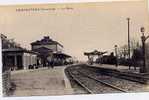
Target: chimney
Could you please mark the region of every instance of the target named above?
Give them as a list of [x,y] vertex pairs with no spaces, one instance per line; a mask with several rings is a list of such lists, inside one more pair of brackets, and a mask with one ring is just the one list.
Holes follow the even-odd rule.
[[44,36],[44,39],[49,40],[51,38],[48,36]]

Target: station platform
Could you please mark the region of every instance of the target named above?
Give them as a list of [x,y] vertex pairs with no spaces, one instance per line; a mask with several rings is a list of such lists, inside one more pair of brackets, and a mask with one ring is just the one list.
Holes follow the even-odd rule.
[[125,66],[119,65],[116,67],[115,65],[101,64],[92,64],[94,65],[89,65],[92,66],[96,67],[105,68],[114,69],[122,72],[126,72],[135,73],[139,73],[139,67],[136,67],[136,71],[132,65],[129,70],[129,66]]
[[68,66],[58,66],[53,68],[49,68],[45,67],[41,68],[32,70],[26,70],[12,71],[11,74],[11,80],[15,85],[15,89],[11,96],[49,96],[54,95],[52,96],[59,95],[68,95],[73,94],[73,89],[72,89],[69,81],[66,76],[64,72],[64,69]]

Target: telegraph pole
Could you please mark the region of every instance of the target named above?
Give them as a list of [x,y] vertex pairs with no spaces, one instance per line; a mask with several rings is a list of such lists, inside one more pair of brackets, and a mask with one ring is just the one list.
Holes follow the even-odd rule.
[[129,70],[131,66],[130,63],[130,18],[127,18],[128,24],[128,58],[129,68]]

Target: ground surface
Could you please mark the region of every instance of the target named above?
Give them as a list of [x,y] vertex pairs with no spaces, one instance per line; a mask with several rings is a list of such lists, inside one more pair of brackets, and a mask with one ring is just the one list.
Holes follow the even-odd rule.
[[15,71],[11,73],[11,77],[12,81],[16,86],[16,90],[13,92],[12,96],[39,96],[56,95],[64,95],[73,94],[73,91],[70,85],[69,81],[66,77],[64,73],[64,68],[66,67],[55,67],[54,69],[42,68],[43,69],[29,70],[25,70]]
[[[72,80],[69,76],[68,78],[66,77],[64,70],[66,67],[67,66],[63,66],[59,67],[55,67],[54,69],[49,69],[45,67],[43,68],[32,70],[23,70],[15,71],[11,72],[11,79],[14,84],[14,88],[15,87],[17,88],[13,91],[11,96],[42,96],[61,95],[78,94],[86,94],[82,88],[79,86],[75,84],[77,83],[70,84],[70,82]],[[111,68],[123,71],[128,71],[138,73],[140,69],[134,70],[132,67],[130,71],[128,68],[129,67],[120,66],[116,67],[112,65],[106,65],[94,64],[94,66],[101,67]],[[149,85],[144,85],[140,87],[138,87],[135,89],[136,93],[138,89],[138,92],[143,91],[149,91]],[[68,79],[69,78],[71,80],[69,81]],[[116,83],[119,84],[121,83]]]
[[103,68],[101,67],[105,68],[114,69],[118,70],[122,72],[126,72],[139,73],[139,67],[136,68],[136,71],[132,65],[130,68],[130,70],[128,66],[119,65],[116,67],[115,65],[101,64],[93,64],[93,66],[99,67]]

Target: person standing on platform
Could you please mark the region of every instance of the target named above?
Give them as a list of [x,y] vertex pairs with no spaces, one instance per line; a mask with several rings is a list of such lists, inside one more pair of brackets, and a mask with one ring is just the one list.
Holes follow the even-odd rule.
[[54,67],[54,63],[55,61],[53,57],[51,59],[51,63],[50,63],[52,70]]

